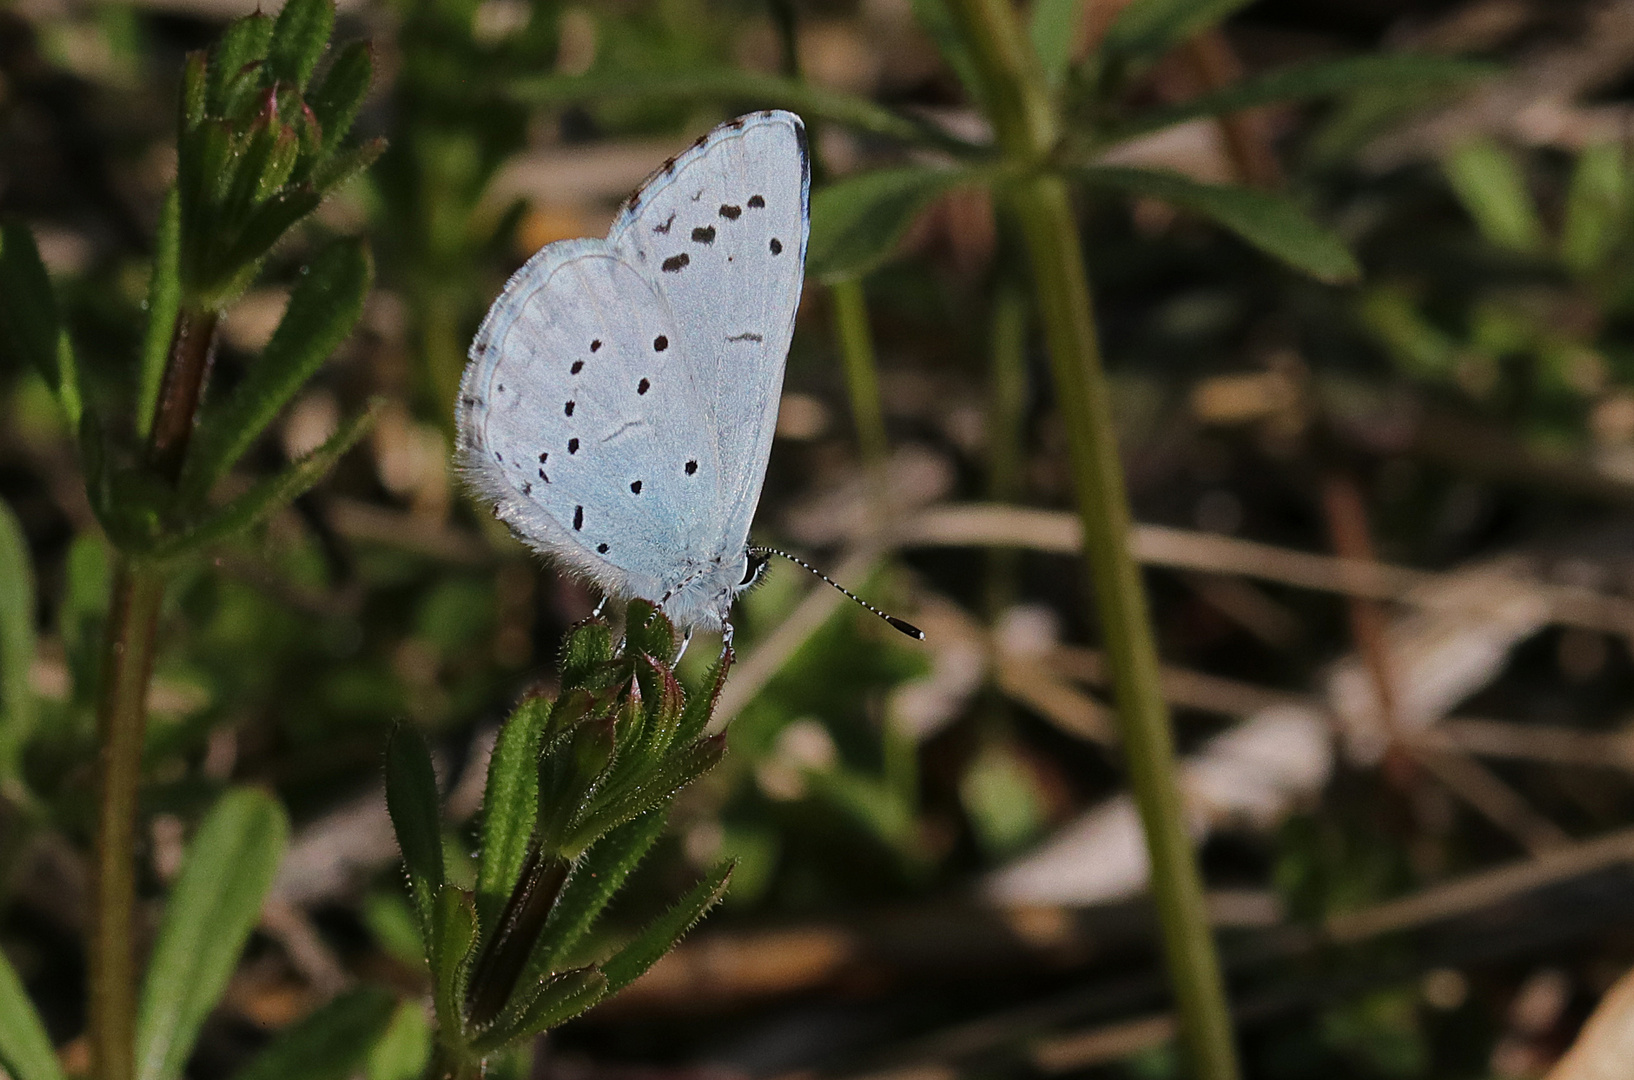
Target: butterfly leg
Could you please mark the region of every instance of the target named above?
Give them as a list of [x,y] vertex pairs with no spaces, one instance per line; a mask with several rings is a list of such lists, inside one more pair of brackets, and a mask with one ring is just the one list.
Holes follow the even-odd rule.
[[693,636],[693,629],[688,629],[684,634],[680,647],[674,658],[673,664],[679,664],[682,658],[685,654]]
[[598,602],[592,612],[591,617],[595,618],[601,616],[608,602],[608,597],[605,593]]
[[730,621],[723,620],[722,624],[723,630],[722,650],[723,654],[731,649],[734,635],[734,627]]

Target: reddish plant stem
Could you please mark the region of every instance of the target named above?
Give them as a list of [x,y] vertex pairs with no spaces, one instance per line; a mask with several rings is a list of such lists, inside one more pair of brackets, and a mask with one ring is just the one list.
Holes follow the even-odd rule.
[[[157,624],[166,580],[154,567],[122,555],[117,564],[102,662],[98,714],[97,798],[92,926],[89,947],[89,1038],[93,1075],[99,1080],[134,1080],[137,977],[134,946],[135,870],[134,862],[148,693],[154,659]],[[154,469],[172,483],[179,477],[213,356],[218,313],[184,309],[177,317],[153,425],[148,457]]]

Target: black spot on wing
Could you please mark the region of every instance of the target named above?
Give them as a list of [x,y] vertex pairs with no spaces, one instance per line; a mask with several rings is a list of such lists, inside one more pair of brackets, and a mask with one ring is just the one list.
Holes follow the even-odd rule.
[[757,209],[765,207],[765,199],[759,194],[754,194],[747,202],[748,207]]
[[573,363],[570,369],[570,373],[576,375],[584,368],[584,361],[578,360]]
[[686,462],[685,469],[687,475],[692,475],[696,473],[698,468],[698,464],[696,460],[690,460]]
[[754,342],[758,343],[764,340],[761,334],[750,332],[746,332],[740,334],[729,336],[725,340],[730,343],[745,342]]
[[643,377],[639,382],[637,388],[638,395],[645,395],[649,390],[651,385],[649,380]]
[[573,415],[575,408],[575,402],[569,399],[564,406],[564,414],[570,417]]
[[728,220],[735,220],[741,216],[742,212],[742,207],[734,205],[724,204],[720,206],[718,213],[720,216]]
[[590,351],[593,353],[599,350],[602,344],[601,339],[594,339],[590,345]]
[[693,229],[691,235],[692,240],[696,242],[708,245],[714,241],[716,234],[716,230],[711,226],[699,227]]
[[669,346],[669,341],[666,335],[658,335],[653,342],[653,348],[655,352],[664,352]]
[[580,440],[576,437],[569,439],[567,446],[568,446],[569,455],[576,454],[580,445]]
[[630,484],[630,489],[633,494],[639,494],[641,491],[644,483],[638,479]]
[[661,235],[668,234],[672,226],[676,215],[672,212],[666,221],[660,225],[654,225],[652,229],[653,233]]
[[597,552],[603,554],[608,553],[609,545],[605,543],[601,543],[597,545]]
[[690,262],[689,256],[684,252],[665,259],[662,264],[662,270],[666,272],[678,272]]
[[575,530],[582,530],[584,515],[584,507],[581,505],[575,507],[573,526]]
[[774,256],[779,254],[783,251],[783,246],[780,240],[774,237],[770,241],[769,247],[771,252]]

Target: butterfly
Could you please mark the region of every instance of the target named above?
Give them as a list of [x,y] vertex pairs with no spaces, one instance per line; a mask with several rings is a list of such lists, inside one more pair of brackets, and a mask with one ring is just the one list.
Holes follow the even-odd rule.
[[468,482],[520,538],[615,599],[647,599],[682,629],[727,630],[731,603],[762,573],[769,553],[749,547],[748,534],[764,480],[803,276],[809,221],[810,160],[803,121],[793,113],[769,109],[725,122],[653,173],[625,203],[606,237],[548,244],[515,273],[489,311],[471,345],[457,409],[459,463]]

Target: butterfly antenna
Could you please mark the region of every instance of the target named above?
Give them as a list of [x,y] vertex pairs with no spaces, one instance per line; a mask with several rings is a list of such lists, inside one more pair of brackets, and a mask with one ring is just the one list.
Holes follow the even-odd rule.
[[754,554],[779,556],[806,570],[894,628],[908,636],[921,641],[925,639],[924,632],[912,624],[878,609],[802,559],[779,549],[757,546],[749,549]]

